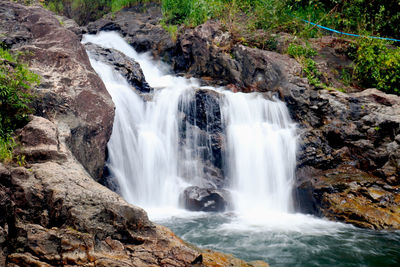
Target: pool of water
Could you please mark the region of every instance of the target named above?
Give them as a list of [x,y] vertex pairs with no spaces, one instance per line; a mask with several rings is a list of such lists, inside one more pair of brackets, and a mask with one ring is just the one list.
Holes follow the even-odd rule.
[[310,216],[298,214],[285,214],[271,215],[270,220],[260,221],[253,223],[230,213],[215,214],[209,213],[184,213],[184,215],[179,215],[166,218],[154,218],[157,223],[167,226],[183,239],[202,248],[207,248],[231,254],[247,261],[258,260],[264,260],[272,266],[400,266],[400,231],[376,231],[357,228],[346,224],[330,222]]

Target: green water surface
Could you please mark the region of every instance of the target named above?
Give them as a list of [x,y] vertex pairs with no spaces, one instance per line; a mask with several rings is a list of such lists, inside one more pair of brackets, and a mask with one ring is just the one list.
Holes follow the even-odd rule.
[[244,225],[233,216],[229,214],[214,214],[210,213],[184,218],[174,217],[157,221],[171,229],[179,236],[185,240],[202,248],[208,248],[232,254],[247,261],[258,260],[264,260],[272,266],[400,266],[400,231],[377,231],[357,228],[349,225],[321,221],[316,223],[305,220],[304,225],[299,221],[294,227],[290,221],[283,221],[281,225],[271,227],[259,225]]

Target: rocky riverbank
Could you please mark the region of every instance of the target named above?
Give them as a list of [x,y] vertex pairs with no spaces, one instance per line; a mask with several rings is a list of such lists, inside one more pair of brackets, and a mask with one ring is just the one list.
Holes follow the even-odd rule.
[[[25,157],[26,166],[0,165],[0,266],[267,266],[261,262],[246,263],[229,255],[199,249],[182,241],[168,229],[150,222],[145,211],[126,202],[118,195],[97,182],[102,176],[106,153],[106,146],[111,133],[114,116],[114,105],[102,82],[90,65],[85,49],[80,43],[80,30],[72,21],[62,22],[50,12],[39,6],[23,6],[10,1],[0,1],[0,43],[14,51],[22,51],[30,69],[42,76],[40,86],[35,89],[35,114],[24,128],[17,131],[16,139],[20,145],[15,152]],[[146,83],[140,76],[141,71],[134,62],[125,62],[126,66],[121,69],[130,78],[131,84],[145,88]],[[118,60],[124,60],[120,54]]]
[[[86,29],[90,33],[112,30],[120,32],[129,43],[139,51],[149,51],[156,57],[169,63],[175,72],[200,78],[203,84],[223,85],[233,91],[254,92],[263,92],[268,99],[274,95],[285,101],[291,113],[292,119],[299,125],[299,144],[296,185],[294,194],[300,211],[354,224],[358,226],[376,229],[399,229],[400,215],[398,208],[399,200],[397,196],[400,183],[400,156],[399,152],[400,120],[399,97],[371,89],[362,91],[352,88],[353,93],[344,93],[334,90],[323,90],[310,85],[302,75],[302,67],[297,61],[284,54],[247,47],[234,42],[234,38],[217,21],[209,21],[195,28],[181,28],[173,39],[160,25],[161,13],[158,5],[149,5],[144,9],[139,7],[122,11],[89,24]],[[329,57],[318,57],[318,67],[322,69],[332,65],[343,67],[348,65],[352,62],[342,54],[343,42],[330,38],[313,42],[320,45],[316,49]],[[216,142],[214,147],[222,147]]]

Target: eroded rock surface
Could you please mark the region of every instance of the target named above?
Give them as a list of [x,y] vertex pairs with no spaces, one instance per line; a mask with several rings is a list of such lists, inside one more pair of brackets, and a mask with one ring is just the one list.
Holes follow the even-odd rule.
[[297,189],[297,199],[302,211],[307,213],[318,214],[331,219],[351,223],[360,227],[375,229],[400,229],[400,186],[390,186],[385,181],[380,178],[367,173],[348,165],[343,165],[331,170],[322,171],[314,169],[308,169],[306,172],[299,175],[300,184]]
[[93,178],[99,179],[102,173],[105,157],[105,148],[111,133],[114,114],[114,105],[104,85],[92,68],[84,48],[80,43],[80,38],[72,31],[62,26],[57,18],[49,11],[39,6],[23,6],[10,1],[0,1],[0,42],[12,49],[25,52],[25,58],[30,64],[30,69],[41,76],[40,85],[36,92],[37,96],[35,103],[36,114],[59,122],[58,128],[62,124],[72,133],[66,141],[74,155],[83,165]]

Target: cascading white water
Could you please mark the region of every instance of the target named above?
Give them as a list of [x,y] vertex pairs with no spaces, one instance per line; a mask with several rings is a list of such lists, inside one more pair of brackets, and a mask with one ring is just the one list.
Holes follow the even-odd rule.
[[[110,32],[84,36],[83,42],[91,42],[107,48],[113,48],[136,60],[141,65],[148,84],[156,89],[152,101],[145,102],[131,89],[123,77],[113,71],[111,67],[91,58],[91,63],[104,82],[116,106],[116,113],[113,131],[108,147],[109,153],[109,168],[118,181],[122,194],[129,202],[149,207],[177,206],[179,193],[189,184],[197,184],[195,177],[203,175],[202,168],[198,166],[199,153],[193,153],[201,138],[194,132],[187,133],[185,138],[191,138],[182,149],[179,145],[179,103],[187,104],[191,92],[200,86],[196,81],[165,74],[165,65],[154,62],[146,55],[138,55],[118,34]],[[221,89],[213,89],[222,95],[220,105],[227,135],[225,159],[228,179],[232,181],[232,188],[235,193],[234,200],[235,209],[242,214],[258,214],[270,211],[288,212],[290,208],[292,183],[295,164],[296,147],[295,126],[291,122],[285,105],[278,100],[272,101],[266,100],[259,94],[234,93]]]
[[228,151],[227,159],[229,176],[232,180],[235,193],[234,202],[236,210],[243,216],[260,216],[264,213],[273,211],[278,212],[289,212],[292,204],[291,198],[296,158],[296,127],[291,121],[286,107],[283,102],[265,100],[260,94],[249,94],[225,92],[226,99],[223,110],[223,114],[226,124]]
[[116,177],[123,197],[129,202],[146,207],[160,207],[177,206],[179,193],[184,185],[184,181],[178,177],[178,119],[177,115],[179,99],[182,93],[196,84],[192,81],[164,74],[162,67],[158,66],[145,55],[138,55],[117,33],[103,33],[97,36],[85,35],[82,43],[91,42],[109,48],[114,48],[133,58],[140,63],[149,85],[155,88],[159,88],[154,95],[152,101],[145,101],[134,92],[124,78],[107,65],[96,60],[89,56],[92,65],[103,81],[116,106],[115,119],[112,135],[108,144],[109,158],[108,166],[112,175]]

